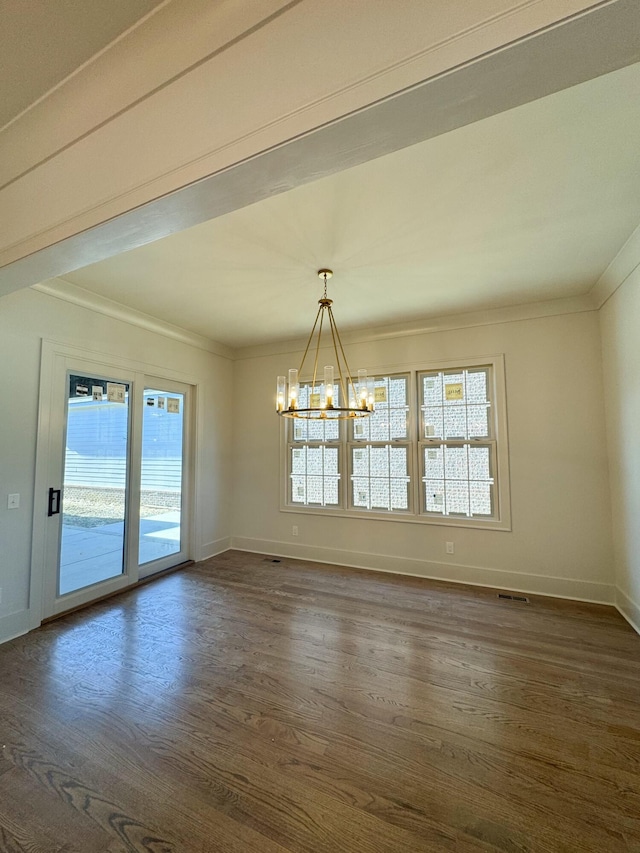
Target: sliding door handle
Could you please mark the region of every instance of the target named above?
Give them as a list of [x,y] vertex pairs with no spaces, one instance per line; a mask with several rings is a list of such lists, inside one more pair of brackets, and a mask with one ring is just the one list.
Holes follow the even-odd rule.
[[61,489],[49,488],[48,497],[48,517],[55,515],[60,513],[61,495]]

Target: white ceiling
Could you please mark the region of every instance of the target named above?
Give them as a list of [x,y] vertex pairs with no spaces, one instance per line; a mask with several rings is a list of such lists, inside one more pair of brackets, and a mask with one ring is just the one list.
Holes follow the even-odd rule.
[[105,2],[92,2],[83,0],[0,0],[0,79],[2,83],[2,96],[0,100],[0,129],[156,7],[164,0],[109,0]]
[[635,65],[255,204],[180,233],[66,275],[65,279],[90,291],[235,348],[306,335],[321,289],[314,270],[327,265],[336,271],[328,289],[341,331],[476,310],[536,302],[588,293],[640,220],[640,65]]

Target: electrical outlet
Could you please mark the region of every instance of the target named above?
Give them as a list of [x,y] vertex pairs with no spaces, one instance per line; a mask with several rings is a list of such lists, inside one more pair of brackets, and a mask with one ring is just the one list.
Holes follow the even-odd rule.
[[297,525],[293,525],[292,528],[292,535],[294,536],[298,536],[299,534],[298,527]]
[[454,554],[454,543],[452,542],[447,542],[445,543],[446,549],[446,553],[449,554]]
[[20,502],[20,494],[9,494],[7,504],[8,509],[15,509],[19,508]]

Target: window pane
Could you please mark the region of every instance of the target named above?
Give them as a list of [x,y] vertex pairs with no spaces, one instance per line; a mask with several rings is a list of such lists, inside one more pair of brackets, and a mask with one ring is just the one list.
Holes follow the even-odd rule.
[[352,477],[353,493],[353,503],[355,507],[368,509],[370,505],[369,502],[370,498],[369,491],[369,482],[368,478]]
[[489,480],[491,475],[490,470],[490,449],[486,446],[469,446],[469,478],[473,480]]
[[444,479],[444,449],[441,445],[437,447],[430,447],[425,449],[424,464],[425,477],[429,479]]
[[425,481],[425,493],[426,511],[433,512],[444,514],[444,497],[445,485],[443,479],[430,479]]
[[[387,409],[381,407],[381,404],[377,404],[378,408],[373,415],[366,419],[365,423],[368,428],[368,438],[373,441],[385,441],[389,440],[389,413]],[[367,431],[365,428],[365,435]]]
[[442,406],[443,397],[442,374],[433,374],[431,375],[424,375],[422,384],[423,390],[423,404],[426,406]]
[[294,449],[292,451],[292,457],[291,468],[292,474],[304,474],[306,471],[306,462],[304,448]]
[[467,438],[466,419],[466,411],[464,407],[445,406],[444,411],[444,438]]
[[304,504],[306,503],[306,476],[293,475],[291,476],[292,488],[292,502]]
[[389,503],[389,480],[376,478],[371,480],[370,488],[371,490],[371,509],[382,509],[386,510],[390,508]]
[[472,515],[482,515],[489,516],[493,514],[492,505],[492,485],[488,482],[484,483],[478,482],[471,482],[469,487],[470,491],[470,509]]
[[421,384],[422,434],[424,438],[466,439],[488,437],[492,434],[490,418],[490,409],[488,372],[490,368],[476,368],[478,369],[435,372],[421,375]]
[[408,486],[410,479],[408,472],[408,448],[404,446],[399,447],[388,445],[374,446],[352,447],[351,453],[352,469],[352,502],[354,507],[378,510],[405,510],[409,509]]
[[180,552],[182,539],[181,524],[183,445],[184,395],[159,389],[145,388],[142,422],[141,485],[140,498],[139,546],[138,559],[140,565]]
[[446,514],[460,514],[469,515],[469,490],[467,482],[450,481],[446,483],[445,498]]
[[466,437],[488,437],[489,433],[488,426],[488,404],[480,405],[468,405],[467,410],[468,428]]
[[355,476],[368,476],[369,468],[369,458],[367,448],[355,448],[352,453],[352,471]]
[[309,475],[307,478],[307,503],[312,504],[318,504],[322,505],[323,501],[323,486],[322,477]]
[[462,446],[445,446],[445,478],[448,480],[454,479],[459,480],[468,480],[468,459],[467,457],[468,445]]
[[444,438],[444,412],[442,407],[425,407],[423,417],[424,425],[424,438],[434,437],[439,438]]
[[402,439],[406,438],[408,433],[407,422],[407,413],[406,409],[402,410],[396,410],[392,409],[390,412],[390,439]]
[[[124,569],[129,428],[129,383],[115,381],[108,383],[105,379],[70,375],[68,379],[66,448],[64,470],[58,595],[61,596],[122,574]],[[109,400],[109,388],[112,384],[123,396]]]
[[396,376],[374,377],[375,399],[375,410],[374,414],[366,418],[356,420],[353,424],[353,440],[374,441],[384,442],[393,439],[405,439],[408,435],[408,424],[407,420],[408,404],[408,376]]
[[309,447],[307,450],[307,475],[321,475],[323,470],[323,449],[320,447]]
[[466,371],[466,399],[468,404],[477,403],[485,403],[488,401],[487,390],[487,369]]
[[476,516],[492,516],[494,504],[491,447],[487,445],[444,445],[423,447],[423,474],[425,511],[431,513]]
[[295,504],[339,505],[339,451],[337,447],[322,446],[306,446],[290,448],[290,456],[291,502]]

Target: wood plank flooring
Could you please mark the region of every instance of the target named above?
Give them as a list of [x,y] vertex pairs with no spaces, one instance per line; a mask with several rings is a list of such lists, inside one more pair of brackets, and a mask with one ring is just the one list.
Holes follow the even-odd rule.
[[39,853],[286,853],[428,853],[640,851],[640,639],[612,608],[530,596],[530,604],[501,601],[493,591],[229,551],[225,554],[66,617],[0,647],[0,851]]

